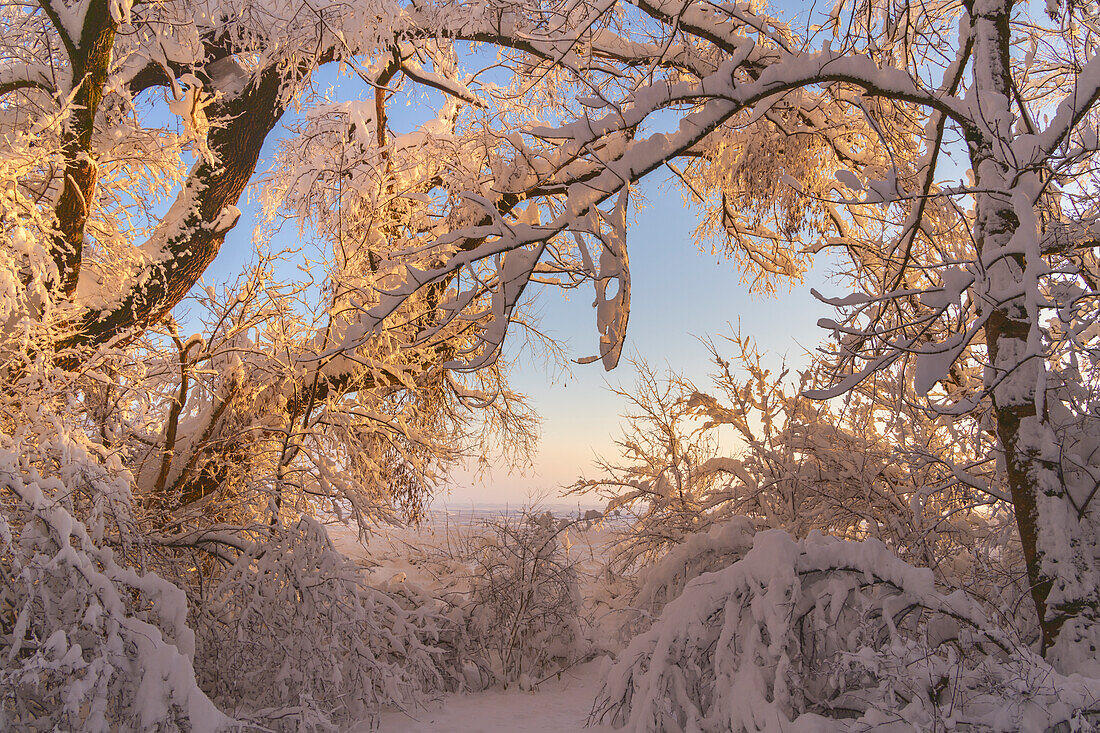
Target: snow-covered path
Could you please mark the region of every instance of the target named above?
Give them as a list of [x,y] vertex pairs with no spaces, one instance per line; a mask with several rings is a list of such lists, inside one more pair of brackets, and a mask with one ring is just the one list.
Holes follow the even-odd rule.
[[525,692],[518,689],[492,690],[467,695],[452,695],[424,710],[414,711],[411,716],[398,712],[388,712],[381,717],[380,733],[495,733],[499,732],[536,733],[579,733],[583,731],[611,731],[609,726],[583,727],[597,690],[601,661],[597,660],[562,674],[561,680],[550,680],[542,684],[536,692]]

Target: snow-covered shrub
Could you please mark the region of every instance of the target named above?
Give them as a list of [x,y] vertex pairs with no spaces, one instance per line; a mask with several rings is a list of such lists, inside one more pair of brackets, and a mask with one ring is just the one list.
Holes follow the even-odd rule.
[[946,596],[936,589],[931,571],[904,564],[878,540],[844,541],[814,533],[800,542],[779,529],[757,533],[752,549],[738,563],[694,579],[647,632],[637,637],[609,669],[592,717],[634,731],[799,731],[864,730],[892,724],[918,730],[970,729],[1004,731],[1037,730],[1068,721],[1087,730],[1088,718],[1100,711],[1100,683],[1057,674],[1043,659],[990,623],[984,610],[959,590]]
[[[1,729],[82,730],[219,730],[231,723],[198,688],[192,666],[194,635],[186,625],[187,605],[183,591],[153,574],[142,574],[118,564],[111,550],[94,541],[87,528],[71,512],[71,489],[58,479],[44,477],[28,464],[37,452],[24,449],[22,456],[12,452],[9,440],[0,453],[0,725]],[[111,480],[72,442],[66,448],[74,456],[85,460],[65,462],[72,473],[99,474],[96,488],[102,492],[125,491],[126,483]]]
[[[904,375],[887,374],[832,403],[811,400],[802,394],[822,377],[814,364],[792,383],[785,372],[773,373],[749,338],[732,337],[736,358],[732,363],[713,350],[717,370],[712,390],[702,390],[676,375],[660,376],[641,363],[639,383],[632,392],[620,392],[632,402],[623,438],[618,442],[623,461],[603,464],[603,476],[574,484],[574,491],[597,491],[608,499],[608,509],[630,516],[609,565],[640,585],[648,568],[687,542],[676,564],[701,551],[680,573],[684,581],[694,572],[716,569],[737,554],[707,559],[703,544],[713,541],[709,529],[746,517],[758,528],[781,528],[800,538],[815,530],[848,539],[878,538],[905,561],[933,569],[939,582],[958,587],[998,608],[1020,630],[1034,631],[1019,542],[992,440],[976,418],[939,419],[915,409],[887,379]],[[646,610],[670,595],[645,597],[647,590],[631,602]],[[722,449],[731,434],[743,446],[735,452]]]
[[705,573],[720,570],[741,559],[752,547],[756,529],[752,521],[744,517],[736,517],[712,526],[709,530],[688,536],[654,564],[643,568],[637,574],[637,585],[633,598],[633,604],[646,613],[659,614],[666,604],[680,595],[688,582]]
[[54,165],[49,148],[66,119],[62,113],[56,117],[34,116],[34,130],[0,136],[0,331],[0,730],[217,730],[231,723],[198,688],[192,666],[194,636],[186,624],[187,604],[182,590],[135,563],[139,541],[131,475],[123,466],[124,454],[107,434],[92,438],[87,417],[92,408],[81,396],[84,386],[105,378],[103,365],[113,352],[107,349],[87,358],[79,375],[58,368],[57,344],[72,327],[72,312],[54,301],[58,270],[48,251],[53,241],[53,215],[36,208],[39,196],[17,179]]
[[420,702],[427,691],[454,685],[454,674],[444,667],[444,651],[434,646],[446,621],[431,608],[407,608],[400,597],[365,585],[362,569],[334,548],[323,527],[313,519],[303,518],[290,527],[273,529],[273,537],[254,546],[222,577],[197,614],[197,666],[200,682],[213,699],[242,716],[278,730],[333,730],[373,716],[384,705],[407,707]]
[[576,562],[567,555],[562,540],[562,530],[569,524],[555,519],[550,513],[525,512],[518,517],[505,517],[485,522],[479,533],[470,537],[461,550],[469,572],[468,590],[453,601],[465,614],[471,654],[482,657],[504,685],[514,682],[527,689],[572,662],[582,653],[583,639],[581,620],[582,603]]
[[700,429],[688,397],[695,391],[690,384],[673,374],[659,375],[645,362],[637,362],[638,382],[633,390],[617,389],[616,393],[629,402],[622,436],[616,443],[621,455],[621,464],[601,459],[599,467],[603,475],[597,479],[580,480],[571,488],[574,493],[596,492],[608,500],[604,515],[619,514],[627,520],[609,560],[609,571],[628,575],[653,563],[671,548],[726,516],[728,502],[723,495],[723,474],[713,468],[718,448],[714,435]]

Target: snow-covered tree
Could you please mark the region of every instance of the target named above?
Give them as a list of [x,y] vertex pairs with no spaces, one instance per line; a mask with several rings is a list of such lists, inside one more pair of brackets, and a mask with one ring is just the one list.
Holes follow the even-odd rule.
[[[121,726],[212,729],[229,723],[197,686],[243,715],[254,716],[254,705],[292,705],[291,694],[263,699],[212,677],[214,640],[194,644],[184,589],[198,618],[220,603],[251,625],[303,623],[303,608],[242,597],[254,559],[302,526],[297,517],[323,511],[361,521],[418,515],[440,476],[461,456],[481,456],[499,438],[525,452],[533,435],[531,416],[495,361],[499,341],[466,373],[454,372],[486,348],[480,330],[496,287],[490,276],[466,292],[469,321],[451,324],[436,316],[446,287],[425,288],[371,333],[357,332],[357,318],[416,256],[394,254],[417,237],[446,230],[433,208],[440,175],[464,175],[454,128],[459,110],[484,107],[463,84],[443,21],[485,23],[458,10],[426,9],[418,20],[393,5],[353,8],[341,3],[130,3],[88,1],[2,5],[0,87],[3,290],[0,313],[4,478],[0,493],[0,646],[4,725],[110,729]],[[233,286],[194,288],[240,215],[236,204],[256,175],[262,147],[291,133],[262,188],[270,219],[297,217],[315,244],[316,260],[299,279],[275,273],[287,258],[262,256]],[[343,633],[375,618],[394,642],[385,654],[415,681],[351,700],[314,696],[301,707],[322,723],[420,689],[432,666],[394,648],[430,641],[384,593],[335,600],[332,641],[351,661],[300,672],[377,677]],[[442,90],[451,101],[408,138],[392,137],[385,121],[386,99],[406,80]],[[378,90],[369,102],[335,105],[311,87],[311,73],[339,63]],[[187,337],[170,312],[185,299],[199,314],[203,332]],[[319,660],[321,638],[298,634],[300,658]],[[277,132],[286,111],[297,113],[301,129]]]

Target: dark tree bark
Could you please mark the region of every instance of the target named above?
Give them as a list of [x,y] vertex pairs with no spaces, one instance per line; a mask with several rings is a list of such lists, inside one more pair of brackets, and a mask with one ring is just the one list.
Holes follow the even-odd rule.
[[281,96],[284,79],[278,70],[268,68],[240,96],[210,105],[208,115],[222,122],[210,129],[208,143],[215,161],[202,161],[190,172],[174,207],[187,207],[165,232],[153,235],[160,252],[144,272],[134,274],[127,291],[121,294],[108,307],[85,310],[74,333],[61,343],[61,347],[94,347],[110,342],[125,342],[161,319],[183,298],[215,258],[228,232],[236,223],[240,212],[234,210],[255,170],[264,141],[274,128],[285,109]]
[[[98,171],[92,144],[95,121],[103,96],[111,64],[117,24],[113,21],[104,0],[92,3],[87,11],[79,40],[68,38],[62,30],[62,40],[68,55],[76,90],[72,100],[73,111],[63,135],[63,149],[66,160],[61,194],[54,209],[59,229],[52,246],[52,255],[58,274],[58,291],[66,297],[75,293],[82,261],[85,232],[96,190]],[[60,24],[47,3],[42,6],[60,29]]]

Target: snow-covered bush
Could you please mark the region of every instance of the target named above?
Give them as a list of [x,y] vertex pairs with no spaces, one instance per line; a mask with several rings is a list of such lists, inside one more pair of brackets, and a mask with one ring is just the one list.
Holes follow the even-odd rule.
[[444,666],[449,658],[437,644],[447,622],[434,608],[409,608],[402,597],[364,585],[363,569],[334,548],[323,527],[317,521],[304,517],[290,527],[273,529],[270,539],[258,543],[223,576],[197,614],[198,655],[197,666],[201,684],[217,702],[239,714],[276,730],[336,730],[356,721],[370,719],[383,706],[409,707],[420,702],[427,691],[456,686],[457,676]]
[[[1019,629],[1035,630],[1023,575],[1023,559],[991,438],[975,419],[940,420],[912,407],[886,373],[833,403],[813,401],[802,394],[822,377],[813,365],[792,382],[785,371],[773,373],[749,338],[731,337],[737,358],[732,362],[713,352],[717,370],[711,390],[703,390],[675,375],[659,376],[642,363],[640,380],[633,392],[621,392],[633,402],[620,446],[623,461],[603,464],[603,476],[574,484],[574,491],[597,491],[608,499],[608,507],[631,517],[611,559],[611,567],[640,585],[636,605],[651,612],[672,595],[657,588],[643,590],[647,570],[669,553],[677,553],[665,572],[685,582],[695,573],[719,568],[748,548],[738,540],[728,553],[712,543],[729,531],[723,524],[748,518],[758,528],[781,528],[800,538],[815,530],[848,539],[877,538],[907,562],[933,569],[939,581],[965,590],[1007,612]],[[723,450],[733,435],[740,445],[737,451]]]
[[893,724],[919,730],[969,729],[1007,731],[1042,730],[1063,722],[1088,730],[1088,719],[1100,710],[1100,684],[1083,678],[1059,676],[1043,659],[989,622],[986,611],[961,592],[945,595],[936,589],[931,571],[904,564],[878,540],[844,541],[814,533],[800,542],[779,529],[757,533],[752,549],[738,563],[692,580],[649,631],[637,637],[609,669],[592,717],[634,731],[798,731],[863,730]]
[[[231,723],[198,688],[192,667],[194,636],[186,625],[187,605],[183,591],[163,579],[119,565],[111,550],[94,540],[87,527],[71,513],[73,488],[58,478],[43,477],[32,464],[41,454],[24,444],[22,455],[13,452],[9,436],[3,436],[0,452],[0,728],[37,730],[219,730]],[[61,453],[68,478],[92,480],[100,496],[121,493],[125,505],[125,476],[113,479],[73,442],[58,441],[52,447],[68,449]]]
[[546,513],[526,511],[518,516],[488,520],[446,553],[459,562],[449,570],[456,591],[447,595],[467,627],[465,643],[470,661],[488,671],[505,685],[515,682],[526,690],[583,655],[582,604],[577,563],[567,554],[562,535],[570,523]]
[[620,514],[628,520],[610,558],[609,571],[629,574],[654,562],[670,549],[729,513],[722,473],[714,469],[714,460],[718,455],[718,446],[713,434],[700,430],[689,398],[695,390],[690,384],[671,373],[660,375],[644,362],[635,362],[639,377],[633,390],[617,389],[616,393],[628,402],[622,437],[615,442],[622,457],[619,464],[602,458],[599,465],[602,475],[594,479],[580,479],[572,488],[573,493],[586,494],[596,492],[608,500],[604,515]]

